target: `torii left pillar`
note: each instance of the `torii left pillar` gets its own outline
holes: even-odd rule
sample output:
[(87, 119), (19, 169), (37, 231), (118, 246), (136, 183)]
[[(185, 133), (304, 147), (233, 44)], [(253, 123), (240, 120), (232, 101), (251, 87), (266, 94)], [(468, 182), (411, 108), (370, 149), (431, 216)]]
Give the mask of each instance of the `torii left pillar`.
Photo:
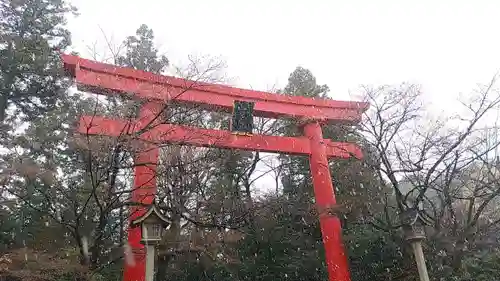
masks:
[[(148, 206), (154, 202), (156, 191), (156, 185), (157, 165), (159, 154), (159, 148), (152, 144), (148, 144), (143, 142), (141, 147), (135, 152), (134, 167), (134, 180), (131, 201), (140, 203)], [(128, 244), (131, 249), (132, 257), (124, 260), (131, 264), (125, 264), (124, 271), (123, 281), (145, 281), (146, 259), (146, 250), (143, 244), (141, 243), (142, 235), (140, 227), (130, 227), (131, 222), (145, 213), (148, 208), (141, 206), (132, 206), (130, 209), (128, 233)], [(157, 121), (159, 113), (162, 109), (162, 105), (154, 102), (147, 102), (141, 107), (137, 124), (140, 128), (154, 125)]]

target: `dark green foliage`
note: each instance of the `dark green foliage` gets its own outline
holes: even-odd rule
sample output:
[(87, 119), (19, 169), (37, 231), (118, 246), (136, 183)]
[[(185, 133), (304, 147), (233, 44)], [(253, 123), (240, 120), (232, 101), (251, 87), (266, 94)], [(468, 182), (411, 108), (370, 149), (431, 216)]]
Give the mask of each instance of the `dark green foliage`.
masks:
[[(312, 187), (307, 158), (299, 156), (280, 155), (280, 159), (282, 163), (282, 174), (283, 190), (285, 194), (289, 194), (294, 196), (299, 194), (312, 196)], [(286, 95), (295, 96), (302, 96), (322, 98), (327, 97), (329, 90), (328, 85), (318, 85), (314, 76), (311, 71), (302, 67), (297, 67), (290, 75), (288, 79), (288, 83), (281, 93)], [(284, 120), (280, 122), (280, 133), (287, 136), (302, 136), (301, 130), (296, 124), (296, 120)]]
[(314, 214), (310, 212), (304, 203), (293, 200), (275, 199), (269, 198), (268, 207), (264, 208), (258, 220), (258, 228), (247, 236), (241, 241), (239, 251), (241, 262), (241, 275), (243, 280), (294, 280), (298, 281), (305, 280), (327, 280), (324, 262), (324, 253), (319, 225)]
[(5, 252), (14, 247), (16, 243), (16, 236), (20, 223), (15, 219), (16, 218), (12, 215), (17, 213), (14, 207), (14, 202), (9, 202), (5, 201), (1, 202), (0, 213), (0, 254)]
[(288, 79), (288, 83), (283, 90), (284, 94), (295, 96), (303, 96), (317, 98), (326, 98), (329, 91), (328, 85), (318, 85), (315, 77), (310, 70), (304, 68), (299, 66), (291, 73)]
[(0, 122), (7, 118), (6, 110), (11, 107), (10, 118), (22, 113), (22, 118), (26, 120), (33, 120), (54, 107), (59, 96), (65, 93), (66, 86), (62, 78), (62, 70), (59, 61), (59, 52), (64, 50), (70, 43), (70, 33), (65, 27), (67, 13), (75, 10), (64, 0), (22, 0), (18, 1), (0, 0)]
[(144, 24), (137, 29), (135, 36), (130, 36), (123, 42), (126, 49), (125, 54), (117, 58), (117, 64), (137, 69), (155, 73), (162, 73), (170, 63), (166, 56), (158, 54), (158, 50), (155, 46), (153, 30), (146, 25)]
[(464, 261), (464, 266), (465, 276), (461, 277), (455, 276), (456, 280), (465, 281), (470, 280), (481, 281), (485, 281), (494, 280), (500, 276), (500, 254), (496, 248), (496, 251), (490, 251), (476, 254), (469, 258)]
[(364, 225), (357, 225), (350, 228), (344, 232), (344, 240), (348, 249), (352, 278), (354, 280), (365, 281), (373, 281), (394, 280), (408, 275), (408, 269), (413, 269), (411, 256), (406, 255), (403, 247), (404, 243), (397, 233), (386, 233), (375, 229), (371, 226), (366, 224)]
[[(46, 212), (50, 206), (50, 202), (36, 190), (47, 188), (45, 182), (34, 179), (33, 175), (40, 172), (38, 165), (41, 157), (46, 164), (54, 156), (50, 150), (58, 144), (54, 138), (61, 132), (54, 128), (60, 126), (59, 120), (45, 118), (58, 107), (64, 107), (66, 91), (68, 85), (59, 62), (59, 55), (70, 43), (70, 34), (65, 25), (67, 16), (76, 10), (65, 1), (57, 0), (22, 0), (16, 1), (0, 0), (0, 124), (0, 142), (3, 150), (0, 165), (2, 188), (8, 187), (9, 191), (28, 200), (15, 200), (12, 196), (5, 198), (1, 207), (2, 217), (0, 225), (1, 237), (4, 241), (2, 251), (27, 246), (33, 249), (43, 249), (65, 244), (61, 226), (53, 222)], [(7, 129), (14, 127), (14, 121), (27, 121), (27, 133), (20, 136), (6, 135)], [(18, 173), (17, 176), (3, 177), (14, 172)], [(14, 153), (21, 148), (22, 153)], [(45, 123), (39, 119), (44, 118)]]

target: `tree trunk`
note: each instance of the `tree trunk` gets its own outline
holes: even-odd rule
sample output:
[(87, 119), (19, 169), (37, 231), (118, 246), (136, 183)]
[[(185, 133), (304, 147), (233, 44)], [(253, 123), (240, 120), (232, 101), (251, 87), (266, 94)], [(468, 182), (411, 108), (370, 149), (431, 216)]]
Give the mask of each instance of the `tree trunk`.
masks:
[(463, 241), (458, 241), (460, 242), (457, 242), (452, 256), (451, 263), (450, 265), (454, 272), (456, 273), (461, 271), (462, 269), (462, 261), (464, 254), (464, 250), (465, 246)]
[(0, 95), (0, 123), (4, 121), (6, 117), (7, 101), (7, 97), (4, 95)]

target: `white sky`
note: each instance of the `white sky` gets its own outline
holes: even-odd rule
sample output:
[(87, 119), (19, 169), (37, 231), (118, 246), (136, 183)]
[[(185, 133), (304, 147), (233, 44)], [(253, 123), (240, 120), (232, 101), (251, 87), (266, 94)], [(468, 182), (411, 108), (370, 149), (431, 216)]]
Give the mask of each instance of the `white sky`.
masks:
[(347, 1), (321, 0), (300, 1), (296, 0), (279, 1), (261, 0), (246, 1), (214, 0), (209, 1), (195, 0), (72, 0), (82, 14), (69, 22), (75, 48), (86, 56), (85, 46), (103, 39), (100, 27), (119, 44), (125, 36), (134, 34), (139, 25), (144, 23), (153, 29), (161, 49), (174, 63), (182, 61), (191, 53), (199, 53), (222, 56), (229, 64), (228, 75), (237, 77), (236, 86), (264, 90), (285, 85), (289, 74), (299, 65), (310, 69), (320, 82), (330, 85), (332, 98), (344, 99), (349, 97), (348, 92), (355, 89), (361, 84), (375, 84), (410, 82), (421, 84), (425, 94), (436, 110), (454, 109), (452, 103), (460, 92), (468, 93), (479, 83), (488, 82), (500, 68), (500, 1), (430, 0), (411, 1), (407, 0), (351, 0)]
[(285, 1), (254, 0), (246, 1), (214, 0), (210, 1), (194, 0), (72, 0), (82, 14), (70, 22), (75, 47), (85, 54), (85, 46), (102, 39), (101, 29), (119, 43), (125, 36), (133, 34), (140, 24), (144, 23), (153, 28), (159, 45), (174, 63), (183, 60), (192, 52), (223, 56), (229, 65), (228, 74), (238, 78), (237, 85), (262, 90), (285, 85), (289, 74), (298, 65), (310, 68), (321, 83), (329, 84), (332, 96), (340, 99), (348, 97), (348, 90), (354, 90), (361, 84), (397, 83), (407, 81), (422, 84), (425, 93), (439, 109), (455, 98), (459, 92), (468, 92), (479, 82), (486, 82), (500, 69), (499, 0), (454, 1), (362, 0), (337, 1), (333, 0)]

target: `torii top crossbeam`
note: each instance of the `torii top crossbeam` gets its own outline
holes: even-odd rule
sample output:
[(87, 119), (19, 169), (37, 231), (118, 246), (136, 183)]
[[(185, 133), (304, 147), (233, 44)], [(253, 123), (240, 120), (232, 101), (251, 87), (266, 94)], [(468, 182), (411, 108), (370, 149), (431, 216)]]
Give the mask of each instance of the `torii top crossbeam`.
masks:
[(108, 90), (127, 93), (134, 93), (138, 98), (158, 100), (162, 102), (175, 101), (180, 103), (195, 104), (204, 108), (219, 111), (231, 112), (234, 100), (255, 102), (255, 115), (261, 117), (275, 118), (286, 117), (295, 117), (322, 120), (334, 123), (358, 123), (361, 119), (361, 115), (368, 107), (368, 103), (309, 98), (305, 97), (281, 95), (258, 91), (235, 88), (223, 85), (211, 84), (166, 76), (158, 75), (138, 70), (101, 63), (69, 55), (62, 55), (66, 70), (73, 76), (77, 78), (77, 82), (99, 93), (106, 94)]
[[(135, 98), (149, 101), (142, 106), (138, 119), (134, 120), (117, 119), (95, 116), (81, 116), (78, 131), (83, 134), (103, 135), (117, 137), (123, 134), (136, 133), (141, 140), (155, 143), (174, 143), (188, 145), (237, 149), (305, 155), (309, 156), (309, 160), (325, 250), (326, 260), (330, 281), (351, 281), (344, 249), (341, 239), (341, 228), (339, 219), (334, 215), (324, 211), (336, 204), (327, 157), (345, 158), (362, 157), (361, 150), (355, 144), (331, 141), (323, 138), (320, 123), (343, 124), (355, 124), (360, 122), (362, 114), (368, 107), (368, 103), (287, 96), (220, 85), (203, 83), (173, 77), (158, 75), (138, 70), (101, 63), (70, 55), (62, 55), (65, 69), (76, 81), (79, 89), (107, 95), (118, 93), (132, 94)], [(269, 118), (295, 117), (303, 126), (304, 136), (296, 137), (261, 135), (237, 135), (225, 130), (214, 130), (156, 122), (151, 128), (145, 128), (145, 123), (155, 122), (151, 118), (159, 112), (163, 106), (186, 105), (213, 111), (231, 112), (235, 101), (254, 102), (254, 115)], [(151, 151), (138, 153), (137, 160), (152, 163), (148, 167), (140, 166), (135, 168), (134, 190), (131, 199), (151, 203), (154, 197), (156, 163), (158, 155), (158, 147)], [(136, 261), (136, 266), (125, 265), (124, 281), (144, 281), (144, 263)], [(140, 231), (129, 229), (128, 240), (133, 250), (141, 250), (140, 239)]]

